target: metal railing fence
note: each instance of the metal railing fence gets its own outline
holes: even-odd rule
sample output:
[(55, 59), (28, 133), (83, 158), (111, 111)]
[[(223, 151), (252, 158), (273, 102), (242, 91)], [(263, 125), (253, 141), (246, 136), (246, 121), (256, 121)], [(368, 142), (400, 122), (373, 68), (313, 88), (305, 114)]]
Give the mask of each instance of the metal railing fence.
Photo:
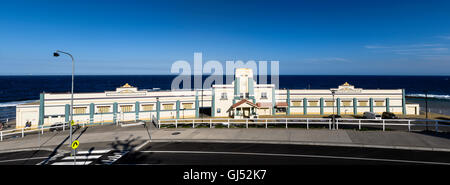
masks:
[[(258, 126), (267, 128), (270, 126), (282, 125), (282, 127), (289, 128), (289, 126), (300, 125), (305, 127), (309, 130), (311, 126), (319, 125), (330, 128), (329, 130), (343, 128), (346, 126), (358, 126), (359, 131), (364, 127), (373, 126), (377, 127), (385, 131), (387, 126), (397, 126), (404, 127), (411, 131), (413, 127), (422, 126), (429, 126), (433, 130), (438, 132), (440, 128), (446, 128), (450, 127), (450, 121), (440, 120), (421, 120), (399, 119), (359, 119), (339, 118), (333, 123), (331, 118), (267, 118), (245, 119), (219, 118), (211, 118), (209, 119), (165, 119), (161, 120), (151, 119), (150, 121), (159, 129), (165, 125), (173, 125), (176, 129), (180, 126), (188, 126), (194, 128), (201, 126), (212, 128), (220, 125), (220, 126), (228, 128), (235, 127), (242, 127), (249, 128), (249, 126)], [(44, 131), (57, 130), (59, 129), (64, 131), (69, 128), (69, 124), (65, 122), (55, 126), (35, 126), (23, 128), (4, 130), (0, 131), (0, 141), (3, 141), (5, 137), (18, 136), (24, 137), (28, 133), (33, 133), (44, 134)], [(82, 127), (94, 125), (108, 125), (115, 124), (112, 122), (93, 122), (89, 119), (84, 121), (77, 120), (74, 125), (82, 126)], [(118, 120), (117, 125), (123, 125)]]
[(161, 129), (161, 125), (173, 125), (176, 129), (179, 126), (191, 125), (192, 129), (200, 125), (212, 127), (219, 125), (229, 128), (233, 126), (245, 126), (247, 128), (251, 125), (259, 125), (268, 128), (269, 125), (282, 125), (286, 128), (289, 128), (289, 125), (305, 125), (307, 130), (312, 125), (326, 125), (331, 131), (333, 124), (335, 129), (339, 129), (339, 126), (358, 126), (359, 131), (364, 126), (379, 126), (384, 132), (387, 126), (403, 126), (410, 131), (413, 126), (429, 126), (430, 128), (434, 128), (434, 131), (439, 131), (439, 127), (450, 127), (450, 121), (440, 120), (421, 120), (399, 119), (362, 119), (340, 118), (335, 119), (334, 123), (332, 122), (332, 118), (259, 118), (251, 119), (212, 118), (208, 119), (172, 119), (158, 120), (157, 126)]

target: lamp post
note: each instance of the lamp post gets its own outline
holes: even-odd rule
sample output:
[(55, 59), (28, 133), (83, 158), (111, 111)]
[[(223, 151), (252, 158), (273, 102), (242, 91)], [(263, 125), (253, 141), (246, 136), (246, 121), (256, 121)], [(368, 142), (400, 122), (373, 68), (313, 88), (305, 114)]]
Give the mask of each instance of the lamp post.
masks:
[(57, 51), (53, 53), (54, 58), (59, 56), (59, 53), (62, 53), (70, 56), (72, 60), (72, 74), (71, 91), (71, 97), (70, 114), (70, 123), (69, 121), (70, 129), (70, 140), (69, 147), (73, 141), (72, 138), (72, 131), (73, 113), (73, 101), (74, 83), (74, 60), (73, 56), (69, 53), (57, 50)]
[(425, 90), (425, 107), (426, 111), (425, 109), (426, 117), (426, 131), (428, 131), (428, 97), (427, 99), (428, 95), (427, 97), (428, 91), (429, 90)]
[(332, 117), (333, 131), (335, 128), (335, 110), (334, 112), (335, 106), (335, 98), (334, 97), (336, 90), (331, 90), (332, 95), (333, 99), (333, 113)]

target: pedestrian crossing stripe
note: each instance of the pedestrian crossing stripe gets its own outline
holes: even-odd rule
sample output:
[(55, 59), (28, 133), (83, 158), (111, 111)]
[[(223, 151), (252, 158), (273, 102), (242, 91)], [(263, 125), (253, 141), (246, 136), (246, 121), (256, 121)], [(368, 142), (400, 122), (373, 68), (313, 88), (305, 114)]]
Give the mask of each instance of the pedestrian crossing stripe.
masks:
[[(107, 150), (91, 150), (87, 151), (83, 151), (77, 152), (77, 156), (69, 156), (69, 153), (52, 160), (46, 164), (53, 165), (91, 165), (95, 164), (106, 165), (110, 165), (112, 164), (123, 156), (129, 152), (129, 151)], [(75, 158), (77, 160), (74, 162)]]
[(69, 156), (62, 159), (63, 160), (75, 160), (73, 159), (80, 160), (95, 159), (97, 159), (101, 157), (103, 155), (95, 155), (85, 156), (81, 155), (83, 156)]
[(94, 150), (90, 151), (80, 151), (76, 153), (78, 154), (96, 154), (107, 153), (111, 151), (112, 150)]
[(87, 165), (93, 162), (94, 161), (79, 161), (77, 162), (57, 162), (50, 165)]

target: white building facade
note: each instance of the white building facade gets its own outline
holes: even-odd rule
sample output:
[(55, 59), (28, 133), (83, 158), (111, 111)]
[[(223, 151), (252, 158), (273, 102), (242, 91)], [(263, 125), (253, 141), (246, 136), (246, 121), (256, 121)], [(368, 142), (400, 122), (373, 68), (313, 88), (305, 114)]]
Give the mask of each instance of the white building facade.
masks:
[[(195, 118), (203, 114), (213, 117), (246, 118), (255, 118), (261, 116), (307, 115), (327, 115), (331, 114), (346, 115), (361, 115), (365, 112), (373, 112), (381, 114), (383, 112), (391, 112), (398, 114), (419, 115), (419, 104), (406, 104), (404, 89), (361, 89), (345, 83), (337, 88), (319, 90), (309, 89), (276, 89), (275, 84), (257, 84), (254, 78), (252, 70), (247, 68), (238, 68), (235, 73), (235, 79), (231, 84), (219, 85), (213, 85), (210, 89), (163, 91), (144, 91), (127, 84), (112, 91), (106, 91), (102, 93), (74, 93), (74, 123), (116, 123), (120, 121), (128, 121), (158, 119), (172, 119)], [(22, 128), (30, 121), (32, 126), (42, 125), (47, 126), (60, 122), (68, 122), (70, 118), (70, 93), (41, 93), (40, 101), (16, 106), (16, 128)]]

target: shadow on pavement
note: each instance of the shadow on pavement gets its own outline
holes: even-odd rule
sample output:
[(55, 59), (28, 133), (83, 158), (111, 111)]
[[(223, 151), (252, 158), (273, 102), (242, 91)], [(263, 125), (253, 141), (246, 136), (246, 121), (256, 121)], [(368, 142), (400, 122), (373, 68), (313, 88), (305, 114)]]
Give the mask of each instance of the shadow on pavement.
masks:
[[(115, 136), (115, 141), (110, 144), (111, 147), (115, 150), (117, 150), (121, 152), (128, 152), (126, 151), (130, 152), (128, 153), (117, 161), (116, 160), (116, 164), (131, 164), (138, 164), (140, 160), (141, 161), (146, 161), (147, 157), (147, 156), (133, 150), (140, 144), (142, 144), (141, 142), (137, 142), (137, 141), (142, 138), (140, 136), (136, 137), (135, 136), (131, 134), (127, 139), (123, 140), (119, 140), (119, 138)], [(146, 141), (145, 139), (144, 142)]]
[(140, 139), (142, 137), (138, 136), (139, 137), (133, 137), (135, 136), (131, 134), (127, 139), (123, 140), (119, 140), (119, 138), (117, 137), (115, 137), (115, 141), (114, 141), (110, 144), (109, 144), (114, 150), (123, 151), (131, 151), (139, 144), (133, 143), (136, 141)]
[(448, 139), (450, 139), (450, 133), (448, 132), (439, 132), (431, 131), (427, 131), (423, 130), (425, 131), (414, 131), (414, 133), (422, 134), (430, 136), (438, 137)]
[[(56, 146), (52, 152), (48, 157), (48, 158), (44, 160), (41, 164), (41, 165), (45, 165), (49, 162), (52, 157), (56, 155), (58, 150), (70, 137), (71, 136), (67, 136), (61, 143)], [(76, 139), (75, 140), (79, 139), (84, 132), (89, 128), (87, 127), (85, 127), (81, 133), (80, 131), (80, 133)], [(80, 127), (74, 127), (76, 128), (72, 131), (72, 135), (78, 131), (78, 130), (82, 128)], [(45, 141), (48, 142), (48, 141), (49, 140)], [(55, 135), (52, 137), (53, 138)]]
[(442, 117), (436, 117), (436, 119), (446, 120), (450, 120), (450, 118)]

